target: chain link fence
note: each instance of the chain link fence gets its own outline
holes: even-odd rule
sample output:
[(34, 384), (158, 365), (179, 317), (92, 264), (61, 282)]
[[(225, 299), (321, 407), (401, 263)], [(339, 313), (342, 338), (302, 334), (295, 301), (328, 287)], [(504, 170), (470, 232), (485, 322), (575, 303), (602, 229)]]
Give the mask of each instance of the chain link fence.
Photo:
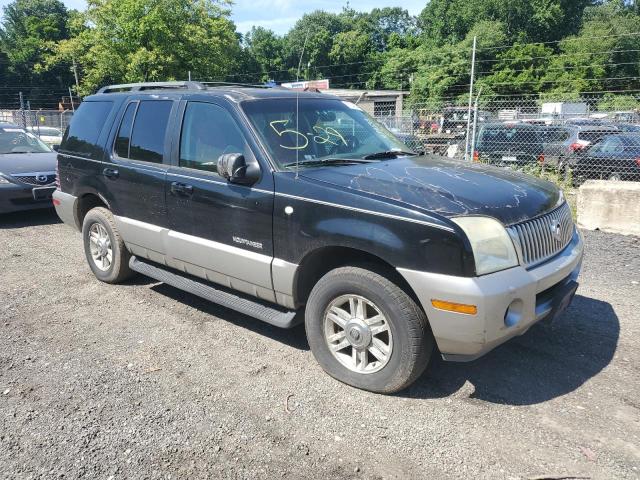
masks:
[(476, 99), (472, 108), (456, 105), (450, 101), (411, 104), (399, 115), (375, 115), (383, 123), (411, 149), (474, 162), (480, 162), (548, 177), (567, 188), (576, 187), (588, 179), (640, 181), (640, 96), (625, 94), (575, 97), (565, 100), (560, 99), (546, 100), (528, 97), (496, 97)]
[[(6, 123), (21, 126), (39, 137), (46, 143), (52, 145), (59, 144), (64, 132), (74, 113), (74, 109), (79, 105), (79, 101), (76, 97), (62, 96), (56, 97), (53, 93), (46, 97), (47, 105), (58, 104), (58, 108), (31, 108), (32, 101), (41, 103), (45, 97), (40, 96), (32, 99), (19, 93), (14, 95), (5, 94), (0, 105), (0, 123)], [(52, 99), (58, 98), (57, 102)], [(4, 106), (11, 108), (2, 108)]]

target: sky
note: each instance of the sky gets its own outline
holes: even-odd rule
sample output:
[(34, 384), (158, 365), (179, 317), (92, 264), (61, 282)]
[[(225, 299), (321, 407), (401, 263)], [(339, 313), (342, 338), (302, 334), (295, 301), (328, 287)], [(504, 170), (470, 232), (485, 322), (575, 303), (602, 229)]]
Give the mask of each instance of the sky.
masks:
[[(320, 9), (332, 12), (340, 12), (347, 1), (345, 0), (235, 0), (232, 9), (232, 18), (236, 25), (239, 32), (244, 33), (250, 30), (252, 26), (262, 26), (270, 29), (279, 34), (285, 34), (303, 14)], [(410, 14), (417, 15), (426, 6), (427, 0), (349, 0), (349, 7), (359, 11), (369, 11), (374, 8), (400, 6), (408, 10)], [(63, 0), (68, 8), (85, 9), (85, 0)], [(0, 7), (7, 5), (11, 0), (0, 0)]]

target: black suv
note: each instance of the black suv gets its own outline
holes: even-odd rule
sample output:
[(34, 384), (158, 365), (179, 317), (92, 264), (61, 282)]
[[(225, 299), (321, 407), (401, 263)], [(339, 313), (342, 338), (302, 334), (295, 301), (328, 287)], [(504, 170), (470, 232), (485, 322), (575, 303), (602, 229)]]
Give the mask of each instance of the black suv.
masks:
[(501, 166), (522, 166), (540, 164), (544, 163), (544, 140), (542, 127), (521, 123), (490, 123), (482, 126), (479, 131), (474, 154), (474, 160)]
[(136, 271), (279, 327), (291, 327), (303, 319), (312, 352), (327, 373), (350, 385), (377, 392), (394, 392), (407, 386), (425, 370), (435, 346), (446, 359), (462, 361), (477, 358), (509, 338), (523, 333), (537, 321), (552, 318), (566, 307), (574, 294), (584, 248), (561, 192), (550, 183), (507, 170), (413, 153), (357, 106), (327, 94), (298, 92), (280, 88), (255, 88), (177, 83), (108, 86), (83, 101), (65, 135), (58, 153), (60, 188), (53, 194), (57, 212), (65, 222), (82, 232), (86, 257), (97, 279), (110, 283), (121, 282)]

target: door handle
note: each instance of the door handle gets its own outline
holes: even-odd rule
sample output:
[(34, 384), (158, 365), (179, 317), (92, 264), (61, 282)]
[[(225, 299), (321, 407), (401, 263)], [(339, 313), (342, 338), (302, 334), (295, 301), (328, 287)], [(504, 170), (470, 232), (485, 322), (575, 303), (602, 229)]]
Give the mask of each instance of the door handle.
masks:
[(171, 192), (174, 194), (186, 195), (189, 196), (193, 194), (193, 186), (179, 182), (172, 182), (171, 185)]
[(103, 171), (103, 175), (109, 178), (115, 179), (118, 178), (119, 174), (118, 170), (113, 168), (105, 168)]

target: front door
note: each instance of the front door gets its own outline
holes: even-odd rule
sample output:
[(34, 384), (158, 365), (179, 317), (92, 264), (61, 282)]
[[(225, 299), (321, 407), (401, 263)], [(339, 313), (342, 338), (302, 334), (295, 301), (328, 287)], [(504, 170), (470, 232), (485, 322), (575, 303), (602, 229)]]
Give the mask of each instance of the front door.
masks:
[(271, 263), (273, 256), (272, 230), (273, 192), (273, 179), (270, 171), (263, 164), (261, 178), (256, 184), (248, 186), (229, 183), (217, 173), (217, 160), (220, 155), (230, 153), (242, 153), (247, 158), (255, 158), (254, 150), (248, 140), (247, 132), (231, 109), (222, 104), (194, 101), (183, 102), (181, 130), (171, 167), (167, 173), (166, 194), (170, 230), (167, 244), (170, 266), (222, 285), (273, 301), (274, 295), (271, 277)]

